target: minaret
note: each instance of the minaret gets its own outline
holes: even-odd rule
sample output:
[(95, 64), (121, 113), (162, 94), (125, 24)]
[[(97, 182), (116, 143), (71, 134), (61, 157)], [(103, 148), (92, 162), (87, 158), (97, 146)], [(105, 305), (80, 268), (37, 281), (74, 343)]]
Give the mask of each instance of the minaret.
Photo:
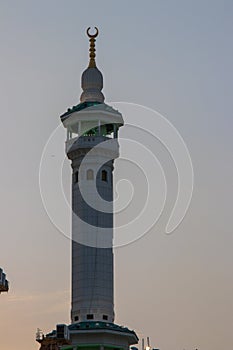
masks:
[[(72, 210), (73, 214), (72, 223), (72, 302), (71, 317), (72, 323), (90, 320), (97, 321), (114, 322), (113, 289), (113, 253), (112, 249), (113, 229), (113, 186), (112, 177), (114, 159), (118, 156), (118, 147), (117, 136), (118, 128), (124, 123), (121, 114), (103, 104), (104, 97), (101, 91), (103, 87), (103, 78), (95, 63), (95, 39), (99, 32), (96, 28), (96, 34), (91, 35), (88, 28), (87, 33), (90, 40), (90, 60), (88, 68), (84, 71), (81, 78), (83, 91), (80, 98), (80, 104), (76, 107), (62, 116), (62, 121), (68, 132), (68, 138), (66, 144), (66, 154), (71, 161), (72, 171)], [(101, 211), (101, 204), (107, 200), (108, 212)], [(106, 140), (111, 141), (105, 145)]]
[(47, 350), (47, 346), (57, 343), (57, 348), (66, 343), (71, 345), (62, 347), (60, 349), (99, 350), (106, 350), (116, 349), (128, 350), (129, 346), (138, 342), (137, 334), (125, 327), (119, 326), (114, 323), (113, 253), (113, 167), (114, 161), (119, 155), (118, 130), (124, 123), (122, 115), (110, 106), (104, 103), (104, 96), (102, 92), (103, 84), (103, 76), (96, 66), (95, 57), (95, 41), (98, 34), (97, 27), (94, 35), (90, 34), (90, 27), (87, 31), (90, 43), (90, 58), (88, 68), (82, 73), (81, 84), (83, 91), (81, 95), (79, 104), (69, 109), (61, 116), (61, 120), (67, 131), (66, 150), (67, 157), (71, 161), (72, 173), (72, 290), (71, 313), (71, 326), (57, 325), (57, 329), (45, 337), (39, 332), (36, 340), (41, 343), (41, 350)]

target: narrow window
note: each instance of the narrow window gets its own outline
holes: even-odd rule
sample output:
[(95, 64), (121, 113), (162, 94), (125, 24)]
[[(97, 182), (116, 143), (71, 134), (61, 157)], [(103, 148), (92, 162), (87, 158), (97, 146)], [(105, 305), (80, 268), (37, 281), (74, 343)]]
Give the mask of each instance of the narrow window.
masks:
[(77, 170), (74, 175), (74, 182), (77, 183), (78, 183), (79, 174)]
[(86, 318), (89, 320), (94, 319), (94, 315), (92, 314), (87, 314)]
[(101, 180), (107, 182), (108, 181), (107, 176), (107, 171), (106, 170), (102, 170), (101, 176)]
[(75, 316), (74, 320), (77, 321), (79, 320), (79, 316)]
[(94, 178), (94, 173), (92, 169), (88, 169), (87, 172), (87, 177), (86, 175), (87, 179), (88, 180), (93, 180)]
[(108, 320), (108, 316), (107, 315), (103, 315), (103, 320)]

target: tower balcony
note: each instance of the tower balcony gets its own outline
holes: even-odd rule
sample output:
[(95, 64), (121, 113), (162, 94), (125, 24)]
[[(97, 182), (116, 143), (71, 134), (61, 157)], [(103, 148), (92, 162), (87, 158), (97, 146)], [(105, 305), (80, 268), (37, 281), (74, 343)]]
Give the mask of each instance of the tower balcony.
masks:
[(110, 137), (102, 136), (96, 136), (89, 135), (85, 136), (76, 136), (66, 140), (66, 151), (67, 151), (75, 144), (77, 147), (82, 148), (92, 148), (96, 146), (100, 143), (111, 139)]
[(66, 152), (69, 158), (70, 158), (71, 153), (76, 152), (74, 151), (86, 152), (92, 149), (93, 155), (97, 155), (101, 153), (101, 155), (111, 155), (112, 159), (118, 158), (119, 154), (119, 146), (117, 138), (113, 138), (105, 136), (95, 136), (89, 135), (87, 136), (77, 136), (73, 138), (68, 139), (66, 142)]

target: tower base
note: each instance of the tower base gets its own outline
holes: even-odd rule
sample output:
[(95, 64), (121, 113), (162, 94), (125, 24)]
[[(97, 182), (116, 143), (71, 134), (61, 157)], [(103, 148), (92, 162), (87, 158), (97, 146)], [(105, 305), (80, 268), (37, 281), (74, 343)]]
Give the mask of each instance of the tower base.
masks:
[[(40, 350), (45, 350), (48, 343), (53, 344), (53, 349), (70, 350), (128, 350), (131, 345), (138, 343), (138, 338), (135, 332), (124, 327), (111, 323), (100, 322), (96, 321), (97, 322), (91, 321), (93, 322), (81, 322), (72, 324), (68, 326), (62, 325), (67, 328), (63, 335), (60, 332), (54, 331), (44, 337), (42, 341), (40, 341), (41, 345)], [(58, 330), (59, 325), (57, 325)]]

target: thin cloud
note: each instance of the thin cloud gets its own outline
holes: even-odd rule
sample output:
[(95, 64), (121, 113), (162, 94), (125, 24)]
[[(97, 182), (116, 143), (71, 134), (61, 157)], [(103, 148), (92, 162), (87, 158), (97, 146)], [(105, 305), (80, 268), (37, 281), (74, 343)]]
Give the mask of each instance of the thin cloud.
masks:
[(55, 300), (62, 298), (64, 302), (68, 301), (70, 296), (70, 292), (69, 290), (65, 290), (65, 291), (54, 291), (43, 293), (34, 293), (36, 294), (29, 293), (17, 294), (13, 295), (9, 295), (8, 300), (10, 302), (19, 302), (38, 301), (43, 300), (43, 301), (52, 299), (55, 303)]

